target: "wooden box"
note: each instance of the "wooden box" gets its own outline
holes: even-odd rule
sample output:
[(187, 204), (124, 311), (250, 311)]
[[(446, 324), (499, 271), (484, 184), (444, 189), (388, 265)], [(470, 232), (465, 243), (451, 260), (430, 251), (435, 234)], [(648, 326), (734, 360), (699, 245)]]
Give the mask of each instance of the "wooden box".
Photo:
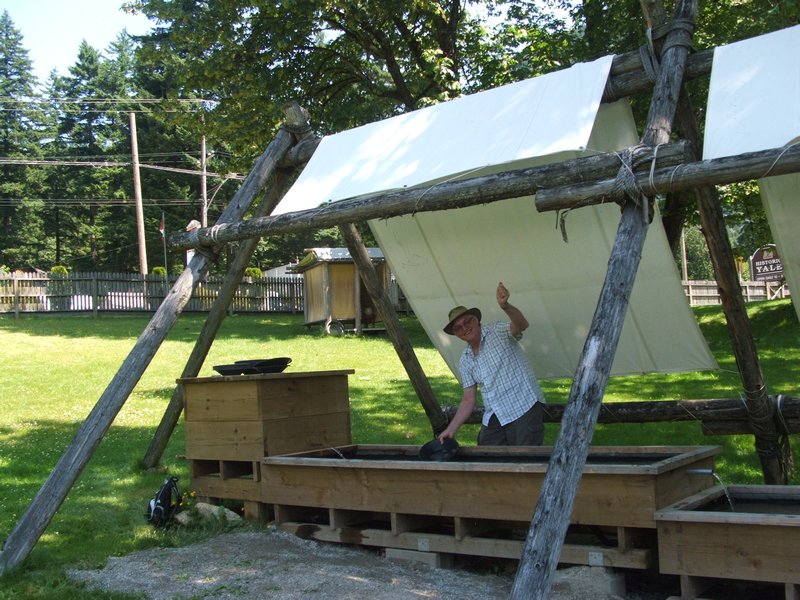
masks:
[(351, 443), (350, 419), (347, 375), (353, 372), (348, 370), (286, 374), (287, 373), (180, 379), (184, 397), (186, 450), (188, 458), (257, 461), (269, 455), (290, 453)]
[(179, 379), (184, 399), (186, 457), (191, 461), (192, 488), (199, 496), (256, 501), (260, 500), (260, 460), (266, 456), (351, 444), (348, 379), (353, 370), (228, 376)]
[(800, 584), (800, 562), (796, 553), (800, 543), (800, 486), (762, 485), (732, 485), (727, 487), (715, 486), (656, 512), (660, 569), (662, 573), (677, 574), (685, 578), (699, 577), (761, 581), (789, 584)]

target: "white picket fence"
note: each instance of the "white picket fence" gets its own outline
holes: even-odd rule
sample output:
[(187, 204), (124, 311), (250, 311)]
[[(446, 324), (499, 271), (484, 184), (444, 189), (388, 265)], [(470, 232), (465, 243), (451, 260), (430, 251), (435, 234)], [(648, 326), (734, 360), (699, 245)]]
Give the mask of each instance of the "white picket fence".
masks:
[[(154, 312), (174, 284), (176, 277), (170, 277), (124, 273), (74, 273), (64, 276), (35, 273), (0, 274), (0, 312), (94, 312)], [(253, 280), (242, 280), (229, 307), (233, 312), (303, 312), (303, 282), (301, 277), (288, 276)], [(202, 312), (210, 310), (223, 284), (223, 277), (208, 277), (197, 285), (184, 311)]]
[[(0, 273), (0, 313), (65, 312), (154, 312), (174, 284), (175, 277), (121, 273), (74, 273), (61, 277), (46, 274), (17, 272), (13, 273)], [(241, 281), (230, 307), (232, 312), (302, 312), (304, 288), (303, 277), (287, 276)], [(222, 287), (223, 277), (209, 277), (198, 284), (184, 311), (208, 312)], [(746, 302), (790, 297), (788, 286), (774, 282), (742, 281), (741, 286)], [(684, 291), (691, 306), (721, 303), (716, 281), (696, 280), (683, 282)], [(408, 313), (410, 308), (405, 304), (402, 293), (391, 295), (401, 299), (398, 309)]]

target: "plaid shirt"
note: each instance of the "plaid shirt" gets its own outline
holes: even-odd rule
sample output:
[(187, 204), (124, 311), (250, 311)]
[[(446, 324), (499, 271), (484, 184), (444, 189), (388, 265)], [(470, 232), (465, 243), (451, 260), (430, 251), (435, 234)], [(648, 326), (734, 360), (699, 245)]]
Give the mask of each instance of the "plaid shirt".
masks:
[(498, 321), (481, 326), (481, 340), (480, 351), (477, 357), (473, 354), (471, 347), (467, 346), (461, 356), (459, 366), (464, 389), (478, 383), (484, 406), (483, 424), (487, 426), (492, 414), (496, 415), (501, 425), (514, 421), (530, 409), (536, 401), (545, 402), (543, 393), (518, 342), (522, 337), (521, 332), (516, 338), (510, 334), (510, 322)]

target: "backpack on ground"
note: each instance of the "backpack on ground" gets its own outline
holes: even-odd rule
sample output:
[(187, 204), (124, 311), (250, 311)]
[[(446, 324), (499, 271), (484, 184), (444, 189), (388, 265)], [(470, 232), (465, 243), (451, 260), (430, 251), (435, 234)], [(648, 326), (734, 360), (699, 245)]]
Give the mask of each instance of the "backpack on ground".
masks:
[(154, 496), (149, 502), (146, 515), (147, 521), (157, 527), (166, 527), (173, 519), (181, 503), (181, 495), (177, 485), (178, 477), (167, 477)]

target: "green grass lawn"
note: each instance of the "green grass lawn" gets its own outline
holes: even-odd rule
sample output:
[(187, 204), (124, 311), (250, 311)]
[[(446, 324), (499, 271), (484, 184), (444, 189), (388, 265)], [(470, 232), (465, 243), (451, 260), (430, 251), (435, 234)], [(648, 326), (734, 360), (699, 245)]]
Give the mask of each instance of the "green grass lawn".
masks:
[[(108, 557), (154, 546), (182, 545), (215, 533), (215, 528), (167, 531), (155, 530), (144, 521), (145, 506), (166, 473), (178, 475), (182, 489), (189, 487), (188, 464), (178, 456), (183, 453), (183, 429), (179, 424), (164, 456), (161, 471), (142, 471), (140, 463), (204, 322), (205, 315), (184, 315), (178, 321), (24, 566), (0, 581), (0, 598), (32, 598), (115, 597), (109, 593), (91, 595), (63, 578), (65, 567), (100, 567)], [(3, 315), (0, 320), (0, 535), (5, 538), (19, 519), (149, 321), (147, 316), (60, 317)], [(330, 337), (303, 327), (301, 315), (228, 316), (199, 375), (213, 376), (212, 366), (244, 358), (292, 356), (291, 371), (351, 369), (350, 390), (353, 436), (355, 443), (421, 444), (431, 438), (431, 429), (390, 341), (385, 337)], [(720, 371), (611, 378), (604, 401), (728, 398), (741, 397), (741, 386), (720, 307), (705, 307), (694, 310), (719, 364)], [(751, 436), (704, 437), (697, 422), (597, 426), (594, 445), (721, 445), (717, 469), (725, 483), (760, 483), (761, 475)], [(800, 328), (790, 301), (782, 300), (748, 305), (769, 392), (795, 396), (800, 367)], [(457, 404), (460, 399), (459, 385), (414, 318), (403, 317), (403, 323), (441, 404)], [(541, 382), (549, 402), (567, 402), (570, 379)], [(468, 425), (459, 434), (460, 443), (473, 444), (478, 426)], [(544, 443), (554, 444), (559, 426), (548, 424)]]

